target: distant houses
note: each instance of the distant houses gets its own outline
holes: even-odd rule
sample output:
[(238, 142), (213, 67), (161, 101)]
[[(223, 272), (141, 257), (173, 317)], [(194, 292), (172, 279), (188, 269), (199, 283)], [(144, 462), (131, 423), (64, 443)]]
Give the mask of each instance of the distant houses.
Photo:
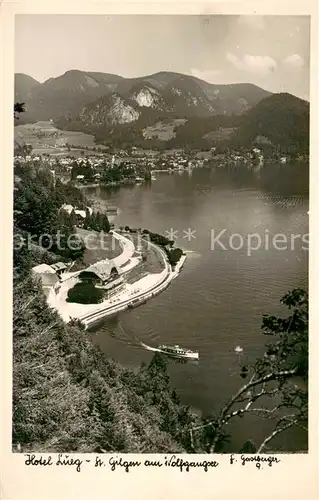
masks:
[(50, 267), (55, 271), (59, 278), (60, 277), (61, 277), (64, 272), (66, 271), (67, 267), (63, 262), (57, 262), (59, 263), (52, 264)]
[(54, 264), (50, 265), (44, 263), (36, 266), (31, 269), (32, 275), (40, 279), (44, 292), (47, 297), (50, 289), (60, 281), (62, 275), (67, 269), (67, 265), (62, 262), (59, 262)]
[(62, 210), (66, 212), (69, 215), (74, 214), (74, 225), (78, 226), (79, 227), (83, 227), (84, 223), (85, 220), (87, 216), (87, 211), (91, 216), (93, 212), (93, 208), (86, 206), (86, 210), (82, 209), (79, 209), (70, 204), (65, 204), (60, 207), (60, 211)]
[[(80, 220), (85, 219), (87, 214), (86, 211), (87, 210), (82, 210), (78, 209), (72, 205), (70, 204), (65, 204), (60, 207), (60, 210), (63, 210), (69, 214), (70, 215), (74, 210), (74, 213), (77, 217)], [(87, 206), (86, 208), (88, 211), (91, 216), (93, 212), (93, 210), (92, 208)]]

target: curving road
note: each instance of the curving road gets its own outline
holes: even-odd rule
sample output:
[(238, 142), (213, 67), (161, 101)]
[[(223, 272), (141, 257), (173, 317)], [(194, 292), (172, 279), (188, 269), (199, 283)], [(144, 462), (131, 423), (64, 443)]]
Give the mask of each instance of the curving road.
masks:
[(128, 298), (117, 304), (105, 306), (106, 307), (82, 316), (79, 318), (87, 328), (101, 319), (105, 317), (116, 313), (123, 310), (127, 309), (132, 301), (137, 299), (146, 300), (151, 298), (159, 293), (168, 287), (170, 283), (176, 276), (167, 260), (167, 257), (164, 251), (160, 247), (150, 242), (148, 243), (160, 252), (164, 261), (165, 267), (164, 271), (160, 274), (163, 275), (157, 283), (153, 284), (147, 289)]
[[(170, 282), (177, 277), (186, 257), (181, 259), (174, 272), (168, 261), (165, 251), (160, 247), (153, 243), (149, 242), (150, 246), (161, 255), (165, 266), (163, 272), (156, 274), (150, 274), (134, 283), (134, 286), (140, 284), (141, 290), (133, 291), (131, 295), (128, 295), (128, 290), (126, 290), (125, 297), (120, 298), (120, 294), (117, 302), (110, 304), (98, 304), (96, 308), (83, 313), (83, 308), (72, 312), (62, 310), (66, 304), (66, 300), (68, 289), (76, 282), (78, 274), (82, 271), (72, 273), (64, 278), (61, 284), (62, 287), (56, 296), (57, 291), (53, 288), (47, 299), (51, 307), (56, 308), (67, 322), (72, 317), (81, 320), (85, 326), (87, 328), (98, 321), (107, 316), (115, 314), (120, 311), (127, 309), (132, 302), (139, 298), (143, 302), (158, 294), (169, 286)], [(125, 237), (114, 232), (114, 237), (118, 239), (123, 250), (120, 256), (116, 257), (114, 260), (117, 266), (122, 265), (121, 274), (135, 266), (132, 257), (135, 251), (135, 247), (132, 241)], [(68, 281), (69, 286), (62, 286)], [(128, 263), (127, 267), (122, 264)]]

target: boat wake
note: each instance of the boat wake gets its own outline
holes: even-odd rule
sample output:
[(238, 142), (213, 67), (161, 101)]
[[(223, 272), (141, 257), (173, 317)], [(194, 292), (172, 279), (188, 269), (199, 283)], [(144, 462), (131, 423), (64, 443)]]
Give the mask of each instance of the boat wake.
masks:
[(158, 352), (165, 355), (168, 355), (172, 362), (177, 363), (186, 364), (186, 363), (198, 365), (199, 361), (197, 357), (197, 359), (187, 358), (172, 357), (169, 352), (165, 353), (163, 350), (158, 348), (152, 347), (140, 341), (140, 346), (149, 351), (156, 352)]
[(187, 258), (197, 258), (201, 257), (201, 254), (195, 251), (191, 250), (184, 250), (183, 248), (183, 251), (186, 255), (187, 253)]
[(148, 346), (150, 345), (144, 344), (144, 343), (140, 341), (140, 345), (147, 350), (155, 352), (161, 352), (160, 349), (154, 347)]
[(112, 327), (111, 325), (106, 326), (105, 324), (103, 330), (107, 332), (111, 337), (115, 339), (119, 342), (133, 346), (137, 346), (139, 345), (139, 341), (138, 341), (131, 336), (125, 329), (122, 325), (121, 323), (118, 323)]
[(185, 363), (198, 364), (198, 359), (186, 358), (182, 358), (171, 356), (167, 353), (163, 352), (163, 350), (159, 348), (153, 347), (139, 340), (135, 335), (134, 338), (127, 334), (123, 328), (116, 329), (121, 331), (116, 332), (109, 329), (109, 334), (117, 340), (126, 344), (130, 345), (134, 348), (142, 348), (148, 351), (161, 353), (162, 354), (167, 354), (171, 358), (173, 362), (178, 363)]

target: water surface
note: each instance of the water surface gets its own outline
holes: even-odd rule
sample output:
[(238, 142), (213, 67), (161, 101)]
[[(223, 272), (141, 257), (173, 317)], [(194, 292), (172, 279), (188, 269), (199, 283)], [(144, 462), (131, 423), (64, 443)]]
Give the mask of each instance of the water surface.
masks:
[[(180, 275), (167, 290), (141, 307), (125, 312), (107, 320), (93, 332), (93, 339), (107, 355), (132, 368), (139, 367), (142, 361), (149, 362), (153, 354), (134, 346), (134, 340), (138, 339), (153, 346), (163, 343), (177, 344), (200, 352), (199, 365), (168, 363), (171, 381), (184, 403), (204, 413), (217, 411), (243, 382), (235, 372), (238, 368), (234, 349), (239, 344), (243, 349), (248, 362), (263, 354), (265, 339), (260, 330), (263, 314), (279, 314), (284, 312), (278, 301), (287, 291), (299, 286), (307, 288), (308, 266), (307, 245), (302, 243), (301, 236), (308, 233), (308, 167), (304, 165), (268, 165), (256, 173), (244, 169), (196, 169), (190, 172), (157, 174), (157, 180), (150, 185), (131, 186), (112, 190), (100, 188), (87, 189), (87, 193), (106, 205), (115, 205), (121, 210), (115, 224), (146, 228), (164, 234), (172, 229), (177, 232), (176, 244), (189, 252), (185, 267)], [(260, 440), (270, 427), (270, 423), (248, 417), (233, 426), (232, 449), (238, 447), (248, 438)], [(305, 449), (306, 441), (302, 431), (283, 434), (276, 447), (285, 451)], [(278, 250), (270, 243), (275, 234), (283, 234), (290, 241), (292, 235), (300, 235), (289, 248)], [(260, 248), (248, 255), (247, 240), (252, 233), (258, 233), (263, 243)], [(212, 234), (216, 236), (224, 230), (221, 240), (226, 250), (218, 244), (212, 245)], [(232, 246), (239, 247), (242, 238), (245, 244), (237, 250), (231, 248), (229, 238), (236, 233)]]

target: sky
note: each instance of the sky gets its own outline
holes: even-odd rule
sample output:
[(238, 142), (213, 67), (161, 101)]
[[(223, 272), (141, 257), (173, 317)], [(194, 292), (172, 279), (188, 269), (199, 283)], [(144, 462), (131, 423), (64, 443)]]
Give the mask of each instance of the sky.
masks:
[(71, 69), (106, 72), (128, 77), (137, 77), (161, 71), (172, 71), (193, 75), (215, 84), (252, 83), (272, 92), (288, 92), (304, 99), (309, 99), (310, 21), (309, 16), (196, 16), (122, 15), (112, 16), (98, 15), (17, 15), (15, 27), (15, 72), (27, 74), (42, 82), (51, 77), (56, 77)]

